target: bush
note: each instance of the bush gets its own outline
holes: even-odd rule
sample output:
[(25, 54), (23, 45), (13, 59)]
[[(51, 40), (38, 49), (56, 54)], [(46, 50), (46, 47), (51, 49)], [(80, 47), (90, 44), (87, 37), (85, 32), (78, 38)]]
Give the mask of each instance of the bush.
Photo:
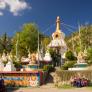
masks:
[(77, 60), (77, 59), (72, 52), (73, 51), (67, 51), (65, 55), (66, 59), (72, 61), (73, 60)]
[(60, 68), (63, 70), (69, 70), (67, 69), (73, 67), (76, 62), (77, 61), (68, 61), (66, 62), (65, 62), (63, 66)]
[(51, 69), (52, 67), (52, 65), (44, 65), (43, 68), (44, 71), (47, 71)]
[(87, 62), (90, 66), (92, 63), (92, 48), (88, 48), (87, 53)]
[(8, 62), (9, 61), (3, 61), (3, 62), (5, 66)]
[(21, 68), (21, 63), (16, 61), (13, 62), (16, 68)]
[(72, 86), (68, 84), (64, 84), (62, 85), (58, 85), (58, 88), (68, 89), (72, 88)]

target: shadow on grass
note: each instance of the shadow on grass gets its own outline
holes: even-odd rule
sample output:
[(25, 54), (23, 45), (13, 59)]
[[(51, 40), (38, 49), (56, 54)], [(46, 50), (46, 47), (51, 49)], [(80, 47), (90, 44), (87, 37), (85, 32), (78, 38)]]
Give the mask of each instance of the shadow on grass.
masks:
[(7, 92), (13, 92), (19, 89), (19, 87), (8, 87), (6, 88)]
[(57, 70), (54, 68), (50, 68), (50, 71), (49, 69), (48, 75), (45, 81), (45, 84), (52, 83), (54, 83), (54, 80), (52, 75), (50, 74), (53, 73)]
[(30, 89), (35, 88), (39, 88), (41, 86), (33, 87), (29, 87), (31, 86), (27, 87), (9, 87), (5, 88), (8, 90), (5, 92), (14, 92), (18, 90), (18, 92), (24, 92), (23, 88), (24, 89)]
[(92, 90), (92, 83), (90, 83), (90, 85), (85, 88), (87, 88)]
[(53, 82), (53, 78), (49, 73), (48, 76), (46, 80), (45, 84), (51, 83), (55, 83)]

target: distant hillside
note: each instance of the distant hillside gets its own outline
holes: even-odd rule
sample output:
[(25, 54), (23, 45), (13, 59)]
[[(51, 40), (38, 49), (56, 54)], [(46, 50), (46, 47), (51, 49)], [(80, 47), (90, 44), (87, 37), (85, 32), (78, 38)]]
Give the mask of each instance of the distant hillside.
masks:
[(92, 25), (88, 25), (84, 26), (81, 26), (80, 29), (80, 36), (79, 34), (79, 30), (78, 30), (74, 32), (69, 36), (68, 36), (65, 38), (67, 45), (70, 50), (74, 50), (73, 49), (78, 52), (80, 49), (83, 50), (86, 48), (91, 47), (92, 47)]

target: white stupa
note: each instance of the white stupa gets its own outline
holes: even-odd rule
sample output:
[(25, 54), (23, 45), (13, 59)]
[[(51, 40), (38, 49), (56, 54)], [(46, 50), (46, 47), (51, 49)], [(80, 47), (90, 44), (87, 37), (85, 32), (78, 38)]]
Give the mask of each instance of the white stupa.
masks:
[(8, 61), (8, 62), (4, 68), (3, 72), (4, 71), (16, 71), (16, 68), (15, 68), (13, 63), (10, 61)]
[(0, 71), (3, 71), (4, 67), (4, 65), (2, 61), (0, 59)]
[(50, 51), (46, 51), (45, 57), (42, 59), (47, 62), (51, 62), (52, 60), (52, 58), (49, 52)]
[(9, 60), (5, 67), (4, 68), (3, 72), (4, 71), (16, 71), (16, 69), (12, 61), (10, 56), (9, 55)]
[(56, 22), (56, 30), (52, 35), (52, 40), (48, 46), (50, 48), (60, 48), (60, 51), (62, 55), (66, 52), (67, 48), (66, 44), (64, 40), (65, 39), (65, 35), (60, 28), (60, 17), (58, 15)]
[[(41, 55), (42, 54), (38, 52), (37, 54), (36, 52), (36, 60), (39, 61), (37, 60), (42, 61), (43, 61), (43, 59)], [(38, 53), (39, 53), (39, 54), (38, 55)]]

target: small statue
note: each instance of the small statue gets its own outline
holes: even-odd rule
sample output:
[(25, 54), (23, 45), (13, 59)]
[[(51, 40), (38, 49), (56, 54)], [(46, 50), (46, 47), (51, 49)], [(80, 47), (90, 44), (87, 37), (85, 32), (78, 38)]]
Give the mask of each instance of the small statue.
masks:
[(1, 56), (2, 61), (7, 61), (7, 56), (3, 51), (2, 58)]
[(78, 58), (77, 63), (85, 63), (85, 59), (84, 58), (85, 56), (83, 52), (81, 51), (78, 53), (77, 60)]
[(32, 53), (30, 57), (31, 57), (29, 64), (36, 64), (37, 63), (36, 60), (36, 54), (34, 52), (33, 55)]

